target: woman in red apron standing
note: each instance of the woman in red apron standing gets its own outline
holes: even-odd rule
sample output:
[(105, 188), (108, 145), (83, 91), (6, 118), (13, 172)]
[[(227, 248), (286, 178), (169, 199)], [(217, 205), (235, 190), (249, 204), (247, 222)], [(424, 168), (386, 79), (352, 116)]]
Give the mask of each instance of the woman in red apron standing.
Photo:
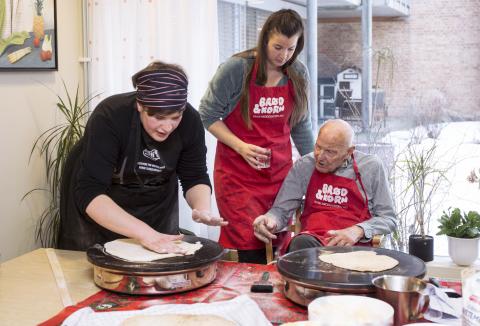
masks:
[(281, 10), (272, 14), (265, 23), (260, 33), (257, 47), (235, 55), (219, 67), (202, 100), (199, 110), (204, 125), (218, 140), (215, 160), (214, 185), (218, 208), (221, 216), (229, 222), (228, 227), (222, 227), (219, 241), (224, 247), (238, 250), (240, 262), (265, 263), (265, 245), (254, 236), (252, 222), (257, 216), (266, 212), (271, 206), (280, 187), (292, 164), (290, 135), (302, 156), (313, 149), (313, 139), (307, 105), (307, 84), (308, 76), (306, 68), (296, 59), (304, 45), (304, 30), (301, 18), (294, 10)]

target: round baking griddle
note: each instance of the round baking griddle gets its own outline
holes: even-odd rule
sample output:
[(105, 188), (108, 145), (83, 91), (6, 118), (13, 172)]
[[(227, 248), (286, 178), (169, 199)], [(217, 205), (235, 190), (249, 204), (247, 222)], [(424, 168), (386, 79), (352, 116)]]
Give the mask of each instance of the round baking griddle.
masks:
[(216, 278), (217, 262), (223, 255), (223, 248), (217, 243), (207, 239), (185, 235), (183, 240), (190, 243), (201, 242), (203, 246), (192, 255), (179, 256), (148, 262), (130, 262), (108, 254), (102, 245), (95, 245), (87, 250), (87, 260), (93, 264), (93, 277), (95, 284), (106, 290), (122, 293), (137, 295), (151, 295), (168, 294), (189, 291), (209, 284)]
[[(426, 267), (424, 262), (420, 258), (397, 251), (380, 248), (362, 247), (318, 247), (305, 249), (289, 253), (279, 258), (277, 264), (277, 268), (280, 274), (286, 279), (302, 285), (309, 288), (325, 291), (348, 293), (363, 293), (374, 292), (374, 287), (371, 282), (374, 277), (381, 275), (398, 275), (418, 277), (420, 278), (424, 276), (426, 272)], [(378, 272), (362, 272), (343, 269), (324, 262), (319, 259), (319, 255), (333, 253), (343, 253), (357, 251), (374, 251), (379, 255), (387, 255), (399, 261), (398, 265), (389, 270)]]
[(207, 265), (220, 259), (223, 254), (223, 249), (218, 243), (211, 240), (194, 236), (184, 235), (183, 241), (195, 244), (198, 240), (203, 246), (193, 255), (179, 256), (148, 262), (135, 262), (127, 261), (111, 255), (107, 253), (102, 245), (95, 245), (87, 250), (87, 258), (89, 262), (96, 266), (117, 271), (137, 273), (166, 273), (193, 269)]

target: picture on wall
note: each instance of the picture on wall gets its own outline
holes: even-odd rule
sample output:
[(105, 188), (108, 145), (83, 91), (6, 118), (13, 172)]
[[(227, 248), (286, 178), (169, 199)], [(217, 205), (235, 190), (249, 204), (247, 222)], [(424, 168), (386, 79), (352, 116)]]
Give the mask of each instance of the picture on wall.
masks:
[(57, 70), (58, 66), (57, 59), (56, 12), (56, 0), (0, 0), (0, 70)]

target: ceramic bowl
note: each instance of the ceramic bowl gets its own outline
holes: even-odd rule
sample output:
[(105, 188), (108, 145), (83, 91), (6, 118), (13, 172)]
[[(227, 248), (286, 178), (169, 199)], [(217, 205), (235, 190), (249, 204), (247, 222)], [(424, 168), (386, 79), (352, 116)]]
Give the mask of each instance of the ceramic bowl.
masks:
[(315, 325), (324, 325), (361, 326), (365, 325), (372, 326), (388, 326), (393, 325), (394, 310), (391, 305), (383, 301), (373, 298), (363, 296), (349, 295), (333, 295), (316, 298), (308, 306), (308, 320), (315, 321)]

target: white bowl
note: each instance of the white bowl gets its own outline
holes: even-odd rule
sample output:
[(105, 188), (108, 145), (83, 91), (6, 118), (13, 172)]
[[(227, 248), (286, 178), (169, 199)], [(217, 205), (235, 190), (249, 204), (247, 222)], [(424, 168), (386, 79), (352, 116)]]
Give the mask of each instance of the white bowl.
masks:
[(449, 326), (445, 324), (439, 324), (435, 323), (431, 322), (433, 323), (420, 323), (406, 324), (402, 326), (433, 326), (437, 325), (438, 326), (438, 325), (443, 326)]
[(322, 325), (363, 326), (388, 326), (393, 325), (394, 310), (391, 305), (383, 301), (373, 298), (363, 296), (349, 295), (332, 295), (314, 299), (308, 306), (308, 320), (315, 321), (315, 325)]

